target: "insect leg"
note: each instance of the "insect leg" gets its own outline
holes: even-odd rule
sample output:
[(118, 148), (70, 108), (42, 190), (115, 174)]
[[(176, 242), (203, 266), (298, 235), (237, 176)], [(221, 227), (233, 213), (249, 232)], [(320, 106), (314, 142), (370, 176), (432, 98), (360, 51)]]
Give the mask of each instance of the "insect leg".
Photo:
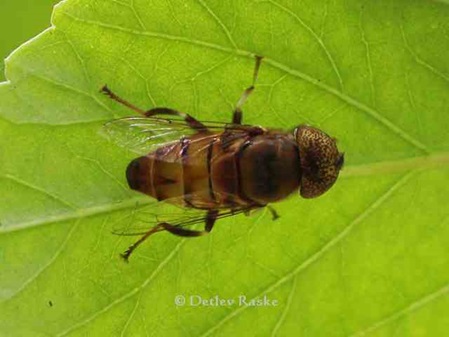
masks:
[(272, 220), (276, 220), (280, 217), (276, 210), (271, 206), (269, 204), (267, 207), (270, 212), (272, 216)]
[(257, 79), (260, 66), (263, 57), (259, 56), (255, 56), (256, 60), (253, 76), (253, 78), (252, 85), (246, 89), (245, 90), (238, 101), (236, 105), (235, 109), (233, 113), (232, 124), (241, 124), (242, 120), (242, 112), (241, 108), (255, 88), (255, 83)]
[(188, 114), (183, 113), (176, 110), (171, 109), (167, 108), (155, 108), (145, 111), (139, 108), (127, 101), (123, 99), (114, 93), (113, 93), (106, 85), (102, 87), (100, 91), (119, 103), (133, 110), (146, 117), (151, 117), (157, 115), (173, 115), (178, 116), (184, 119), (187, 124), (192, 128), (201, 132), (207, 131), (207, 127), (203, 124)]
[(121, 257), (127, 262), (128, 262), (129, 257), (136, 248), (142, 243), (151, 235), (159, 231), (163, 230), (163, 228), (162, 224), (159, 224), (152, 228), (146, 233), (138, 240), (130, 246), (129, 247), (124, 253), (120, 254)]
[(129, 247), (125, 252), (119, 255), (127, 262), (128, 262), (130, 256), (137, 247), (141, 244), (151, 235), (159, 231), (166, 230), (173, 234), (180, 236), (187, 237), (194, 237), (201, 236), (207, 234), (211, 231), (216, 220), (218, 215), (218, 210), (211, 210), (207, 212), (205, 222), (205, 230), (202, 231), (186, 229), (178, 226), (175, 226), (165, 222), (159, 224), (152, 228), (146, 233), (138, 240)]
[(160, 224), (164, 229), (175, 235), (186, 237), (193, 237), (202, 236), (208, 234), (212, 229), (218, 215), (218, 210), (211, 210), (206, 214), (205, 225), (205, 229), (201, 231), (188, 229), (178, 226), (176, 226), (166, 223)]
[(145, 115), (145, 111), (139, 108), (125, 100), (118, 96), (114, 93), (105, 85), (100, 89), (100, 93), (101, 92), (108, 96), (112, 99), (125, 106), (139, 113), (140, 114)]
[(191, 128), (201, 132), (203, 132), (207, 131), (207, 127), (205, 125), (188, 114), (172, 109), (168, 108), (164, 108), (163, 107), (159, 108), (154, 108), (147, 111), (142, 114), (147, 117), (152, 117), (158, 115), (171, 115), (178, 116), (184, 119), (185, 121)]

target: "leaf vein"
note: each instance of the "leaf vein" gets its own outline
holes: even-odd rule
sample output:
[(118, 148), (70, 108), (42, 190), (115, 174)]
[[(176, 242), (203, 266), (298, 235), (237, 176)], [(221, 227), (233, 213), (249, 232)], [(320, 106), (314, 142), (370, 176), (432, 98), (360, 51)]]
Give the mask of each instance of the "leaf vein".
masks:
[(72, 235), (82, 219), (78, 219), (70, 229), (59, 247), (48, 261), (48, 262), (39, 269), (29, 278), (25, 281), (23, 283), (17, 290), (8, 297), (0, 301), (1, 302), (8, 300), (8, 301), (15, 297), (23, 291), (47, 269), (53, 264), (63, 251)]
[(271, 337), (275, 337), (278, 333), (278, 332), (282, 325), (291, 307), (293, 296), (295, 292), (296, 288), (296, 278), (295, 276), (292, 282), (292, 286), (287, 299), (287, 302), (283, 310), (280, 318), (277, 322), (273, 329), (271, 336)]
[[(90, 98), (98, 105), (106, 110), (110, 112), (112, 112), (111, 108), (109, 107), (96, 97), (92, 94), (76, 88), (72, 86), (59, 82), (53, 79), (51, 79), (40, 74), (38, 74), (34, 73), (29, 75), (49, 83), (58, 87), (66, 89), (66, 90), (74, 92)], [(78, 123), (74, 123), (72, 124), (76, 124)]]
[(324, 43), (321, 37), (317, 35), (313, 29), (308, 25), (294, 12), (290, 9), (281, 5), (277, 2), (273, 0), (268, 0), (266, 1), (277, 7), (291, 16), (314, 38), (324, 52), (334, 71), (337, 77), (341, 92), (343, 89), (343, 82), (342, 78), (335, 61), (328, 49)]
[(94, 320), (98, 317), (107, 312), (117, 305), (118, 305), (131, 298), (135, 295), (139, 293), (149, 284), (153, 281), (153, 280), (165, 266), (165, 265), (169, 263), (181, 248), (185, 241), (185, 239), (181, 239), (175, 247), (161, 262), (144, 282), (127, 293), (113, 301), (108, 305), (99, 310), (87, 317), (83, 320), (73, 325), (72, 326), (56, 335), (57, 337), (61, 337), (65, 336), (74, 331), (88, 324)]
[(428, 70), (442, 79), (449, 83), (449, 76), (443, 73), (418, 56), (416, 52), (412, 49), (406, 37), (402, 22), (400, 22), (400, 26), (401, 34), (405, 47), (407, 50), (412, 56), (415, 61), (415, 62), (424, 67)]
[[(394, 184), (383, 194), (370, 205), (358, 216), (342, 231), (324, 245), (307, 259), (277, 281), (271, 284), (254, 297), (261, 297), (265, 294), (270, 293), (291, 279), (307, 269), (311, 265), (315, 263), (336, 245), (349, 235), (355, 227), (385, 203), (395, 192), (409, 181), (416, 172), (412, 171), (405, 175)], [(209, 336), (220, 327), (233, 318), (237, 316), (248, 308), (247, 306), (243, 306), (231, 311), (213, 326), (209, 329), (200, 335), (200, 337), (204, 337)]]
[(131, 0), (130, 8), (132, 9), (134, 15), (137, 20), (137, 21), (143, 30), (145, 30), (147, 29), (145, 25), (140, 16), (135, 7), (134, 0)]
[(140, 291), (140, 295), (137, 298), (135, 305), (131, 313), (130, 314), (128, 319), (125, 324), (121, 333), (121, 337), (124, 337), (127, 330), (131, 322), (135, 315), (140, 304), (141, 296), (142, 293)]
[(43, 225), (48, 225), (54, 223), (75, 220), (79, 218), (85, 218), (102, 214), (106, 214), (139, 206), (150, 203), (151, 199), (146, 196), (140, 196), (138, 197), (131, 198), (117, 204), (106, 204), (78, 209), (76, 209), (72, 212), (67, 212), (42, 218), (41, 219), (37, 218), (29, 221), (14, 225), (0, 227), (0, 235), (30, 228), (31, 227)]
[(386, 325), (398, 320), (404, 316), (408, 314), (412, 313), (420, 309), (426, 305), (449, 293), (449, 283), (435, 291), (411, 303), (406, 307), (393, 313), (377, 322), (373, 324), (369, 327), (365, 329), (350, 335), (350, 337), (355, 337), (364, 336), (373, 332)]
[(211, 8), (207, 6), (207, 4), (202, 0), (196, 0), (213, 18), (223, 31), (234, 48), (238, 49), (238, 47), (235, 42), (229, 30), (228, 29), (217, 15), (213, 12)]
[(363, 13), (364, 7), (362, 6), (360, 11), (359, 20), (359, 27), (361, 34), (362, 42), (365, 48), (366, 53), (366, 60), (368, 68), (371, 93), (371, 103), (374, 107), (375, 105), (375, 89), (373, 79), (373, 74), (371, 58), (370, 53), (370, 48), (368, 40), (366, 39), (366, 35), (365, 30), (363, 26)]
[[(355, 107), (374, 119), (392, 132), (406, 141), (413, 146), (426, 153), (430, 153), (428, 149), (425, 145), (389, 120), (374, 109), (364, 104), (334, 88), (325, 84), (318, 80), (308, 75), (292, 69), (285, 65), (272, 59), (265, 58), (264, 61), (274, 67), (284, 71), (309, 83), (335, 96), (350, 105)], [(248, 51), (240, 49), (233, 49), (209, 42), (199, 40), (156, 32), (147, 31), (143, 32), (97, 21), (84, 19), (74, 16), (66, 12), (61, 13), (76, 21), (130, 34), (140, 35), (162, 39), (181, 42), (221, 51), (228, 53), (233, 53), (237, 55), (252, 58), (254, 54)]]
[(51, 193), (40, 187), (32, 184), (14, 176), (9, 174), (4, 174), (3, 177), (23, 186), (47, 196), (56, 201), (72, 209), (76, 209), (76, 205), (73, 204), (63, 199), (59, 196)]

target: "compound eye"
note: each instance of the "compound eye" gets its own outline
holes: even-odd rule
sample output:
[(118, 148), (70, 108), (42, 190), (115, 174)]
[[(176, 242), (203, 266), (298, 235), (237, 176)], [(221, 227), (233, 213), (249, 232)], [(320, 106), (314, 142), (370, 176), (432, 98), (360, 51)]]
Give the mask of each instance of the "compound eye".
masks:
[(319, 196), (327, 191), (335, 182), (338, 176), (340, 170), (344, 162), (344, 155), (338, 152), (335, 139), (334, 139), (319, 129), (308, 126), (299, 126), (295, 131), (296, 141), (298, 145), (301, 167), (300, 195), (305, 198), (313, 198)]

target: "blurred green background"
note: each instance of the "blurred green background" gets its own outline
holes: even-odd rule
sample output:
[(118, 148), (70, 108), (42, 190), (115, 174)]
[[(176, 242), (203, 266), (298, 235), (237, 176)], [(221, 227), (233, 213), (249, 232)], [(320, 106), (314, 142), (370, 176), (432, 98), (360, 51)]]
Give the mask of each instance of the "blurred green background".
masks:
[(23, 43), (35, 36), (45, 29), (50, 26), (50, 21), (53, 5), (60, 1), (57, 0), (0, 0), (0, 55), (1, 59), (0, 68), (0, 82), (5, 80), (4, 69), (4, 60), (9, 54)]

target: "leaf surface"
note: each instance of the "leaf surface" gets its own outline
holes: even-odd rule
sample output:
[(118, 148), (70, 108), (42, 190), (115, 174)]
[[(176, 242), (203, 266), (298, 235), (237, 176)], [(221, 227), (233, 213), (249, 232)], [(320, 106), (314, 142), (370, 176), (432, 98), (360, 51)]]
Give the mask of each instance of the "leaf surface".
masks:
[[(10, 336), (81, 336), (85, 335), (138, 336), (268, 336), (441, 336), (446, 334), (449, 314), (449, 212), (446, 206), (449, 189), (449, 94), (449, 7), (444, 2), (416, 1), (291, 1), (287, 0), (227, 1), (68, 0), (58, 5), (52, 17), (53, 27), (20, 48), (5, 61), (7, 82), (0, 84), (0, 193), (4, 196), (0, 211), (0, 334)], [(338, 139), (347, 161), (338, 183), (324, 196), (310, 201), (293, 196), (275, 207), (282, 217), (273, 223), (267, 211), (248, 217), (242, 215), (220, 221), (208, 237), (187, 240), (160, 233), (138, 249), (128, 265), (117, 257), (135, 238), (112, 236), (114, 226), (146, 222), (141, 206), (153, 201), (129, 190), (123, 173), (134, 155), (98, 135), (103, 123), (133, 113), (97, 92), (104, 84), (142, 109), (164, 106), (187, 112), (201, 120), (230, 121), (232, 108), (251, 80), (255, 54), (265, 56), (255, 91), (244, 108), (244, 122), (288, 129), (302, 123), (314, 124)], [(254, 307), (239, 303), (239, 296), (276, 300), (278, 305)], [(205, 299), (234, 299), (232, 305), (196, 305), (199, 296)], [(186, 306), (175, 306), (176, 295), (186, 296)]]

